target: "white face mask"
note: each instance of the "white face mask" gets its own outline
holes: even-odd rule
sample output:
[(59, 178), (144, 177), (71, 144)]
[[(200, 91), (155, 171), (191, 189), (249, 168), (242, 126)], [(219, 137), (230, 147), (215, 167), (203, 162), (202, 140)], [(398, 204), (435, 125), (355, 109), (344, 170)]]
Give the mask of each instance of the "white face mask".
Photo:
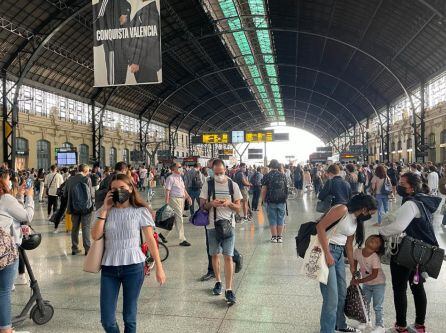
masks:
[(216, 182), (223, 183), (225, 181), (226, 177), (225, 175), (216, 175), (214, 178)]

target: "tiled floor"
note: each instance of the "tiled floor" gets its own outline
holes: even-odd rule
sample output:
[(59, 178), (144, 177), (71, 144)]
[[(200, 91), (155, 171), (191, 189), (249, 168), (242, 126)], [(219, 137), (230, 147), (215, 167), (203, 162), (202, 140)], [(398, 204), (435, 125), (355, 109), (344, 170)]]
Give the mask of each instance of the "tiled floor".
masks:
[[(168, 280), (166, 286), (158, 287), (153, 276), (146, 280), (139, 303), (138, 332), (243, 332), (318, 332), (319, 315), (321, 304), (321, 298), (318, 285), (300, 274), (300, 262), (296, 257), (294, 238), (300, 224), (318, 215), (314, 213), (315, 199), (307, 195), (288, 203), (289, 211), (284, 244), (269, 244), (270, 236), (267, 223), (262, 212), (257, 213), (254, 223), (238, 225), (236, 247), (244, 256), (244, 269), (235, 276), (235, 287), (238, 303), (231, 308), (227, 307), (222, 297), (211, 296), (213, 281), (200, 283), (199, 278), (205, 271), (207, 264), (204, 230), (188, 224), (185, 228), (187, 237), (193, 246), (189, 248), (179, 247), (174, 234), (169, 241), (170, 256), (164, 264)], [(28, 319), (19, 329), (33, 332), (58, 333), (101, 332), (99, 309), (99, 276), (82, 272), (83, 256), (71, 256), (69, 235), (65, 233), (53, 234), (51, 226), (45, 220), (46, 206), (37, 205), (34, 225), (44, 235), (43, 242), (39, 248), (28, 253), (43, 294), (55, 308), (54, 318), (45, 326), (38, 326)], [(427, 323), (430, 332), (438, 333), (445, 332), (446, 292), (446, 268), (437, 280), (430, 280), (426, 285), (429, 300)], [(30, 289), (25, 286), (17, 286), (13, 300), (15, 313), (19, 311), (29, 297)], [(390, 282), (386, 289), (385, 312), (385, 324), (390, 327), (394, 321), (394, 314)], [(440, 226), (441, 216), (437, 216), (435, 221), (438, 238), (446, 247), (446, 231)], [(414, 319), (413, 300), (409, 296), (409, 322)], [(154, 207), (160, 206), (160, 199), (155, 199)], [(118, 319), (121, 323), (121, 306), (119, 305)], [(390, 281), (389, 269), (385, 265), (385, 272)], [(377, 232), (370, 225), (366, 232)]]

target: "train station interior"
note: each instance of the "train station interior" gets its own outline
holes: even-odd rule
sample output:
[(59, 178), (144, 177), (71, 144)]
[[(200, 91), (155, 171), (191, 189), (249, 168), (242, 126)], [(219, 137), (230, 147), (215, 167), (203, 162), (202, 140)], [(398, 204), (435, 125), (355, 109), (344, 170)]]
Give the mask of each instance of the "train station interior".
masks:
[[(446, 1), (440, 0), (0, 0), (0, 64), (2, 119), (0, 150), (0, 306), (0, 333), (41, 333), (124, 332), (282, 332), (445, 333), (446, 287), (445, 257), (446, 235)], [(357, 226), (364, 225), (364, 242), (354, 244), (354, 253), (365, 253), (370, 235), (378, 235), (386, 254), (393, 254), (390, 265), (376, 249), (373, 273), (361, 268), (362, 290), (373, 294), (373, 302), (359, 292), (365, 322), (348, 316), (344, 292), (355, 288), (348, 242), (358, 235)], [(323, 258), (316, 262), (327, 269), (328, 283), (308, 274), (308, 259), (296, 256), (296, 236), (308, 221), (322, 221), (313, 234), (320, 243)], [(113, 237), (96, 239), (100, 230), (128, 228), (107, 223), (125, 209), (144, 209), (138, 229), (114, 231), (117, 237), (129, 237), (109, 247), (103, 245), (96, 275), (85, 269), (100, 241), (110, 245)], [(420, 231), (421, 248), (441, 259), (416, 259), (410, 268), (402, 264), (392, 244), (416, 238)], [(340, 224), (350, 215), (355, 228), (340, 245), (332, 239), (348, 227), (319, 230), (341, 205), (346, 212), (333, 220)], [(128, 294), (137, 281), (125, 284), (122, 272), (134, 265), (145, 270), (139, 291)], [(380, 308), (364, 273), (384, 276)], [(232, 236), (218, 239), (218, 210), (227, 212)], [(223, 200), (215, 205), (219, 173), (230, 185)], [(86, 187), (88, 212), (79, 213), (76, 199)], [(111, 296), (111, 269), (116, 267), (119, 297)], [(170, 232), (159, 226), (167, 207), (172, 211)], [(215, 269), (214, 238), (221, 256), (221, 280)], [(344, 254), (337, 264), (330, 264), (335, 247), (343, 247)], [(410, 213), (414, 213), (397, 235), (387, 233), (394, 228)], [(139, 216), (129, 214), (123, 225), (135, 228)], [(194, 222), (198, 212), (206, 212), (208, 226)], [(124, 259), (131, 236), (137, 250)], [(39, 243), (27, 250), (30, 235), (39, 235)], [(327, 192), (331, 199), (326, 210), (319, 209)], [(335, 177), (347, 187), (333, 189)], [(329, 299), (343, 309), (328, 309)], [(345, 201), (336, 199), (339, 193), (346, 190)], [(400, 282), (404, 266), (408, 281)], [(116, 194), (122, 190), (128, 195), (123, 200)], [(140, 245), (149, 244), (147, 255)], [(369, 213), (369, 221), (358, 221)], [(427, 223), (423, 229), (413, 223)]]

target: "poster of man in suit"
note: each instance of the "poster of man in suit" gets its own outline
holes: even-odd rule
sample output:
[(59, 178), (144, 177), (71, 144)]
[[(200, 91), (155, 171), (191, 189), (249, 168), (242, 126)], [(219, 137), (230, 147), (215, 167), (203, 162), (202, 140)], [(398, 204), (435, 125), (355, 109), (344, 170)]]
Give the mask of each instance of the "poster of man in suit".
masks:
[(125, 85), (147, 84), (162, 83), (161, 36), (160, 7), (160, 0), (92, 0), (93, 9), (94, 57), (94, 76), (95, 86), (99, 87)]

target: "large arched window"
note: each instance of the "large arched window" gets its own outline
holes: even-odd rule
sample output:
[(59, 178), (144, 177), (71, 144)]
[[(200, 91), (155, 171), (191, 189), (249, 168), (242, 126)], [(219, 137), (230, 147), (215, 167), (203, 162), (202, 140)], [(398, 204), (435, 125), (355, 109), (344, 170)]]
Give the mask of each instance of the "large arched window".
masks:
[(89, 162), (89, 146), (85, 144), (81, 144), (79, 147), (79, 163), (82, 164), (88, 164)]
[(408, 138), (406, 142), (406, 149), (412, 149), (412, 139), (410, 138)]
[(111, 168), (112, 167), (114, 167), (117, 162), (117, 152), (116, 148), (112, 147), (110, 149), (109, 159)]
[(124, 148), (122, 152), (122, 160), (126, 163), (128, 164), (129, 162), (129, 149), (125, 148)]
[(397, 145), (397, 149), (400, 150), (402, 150), (402, 142), (403, 141), (399, 140)]
[(28, 140), (24, 138), (18, 137), (15, 140), (15, 147), (16, 159), (15, 168), (19, 170), (26, 169), (27, 167), (28, 160), (29, 150)]
[(396, 151), (395, 143), (394, 140), (391, 144), (391, 151), (394, 152)]
[(51, 164), (50, 153), (50, 142), (46, 140), (38, 140), (37, 143), (37, 168), (39, 169), (43, 168), (41, 169), (49, 170)]

